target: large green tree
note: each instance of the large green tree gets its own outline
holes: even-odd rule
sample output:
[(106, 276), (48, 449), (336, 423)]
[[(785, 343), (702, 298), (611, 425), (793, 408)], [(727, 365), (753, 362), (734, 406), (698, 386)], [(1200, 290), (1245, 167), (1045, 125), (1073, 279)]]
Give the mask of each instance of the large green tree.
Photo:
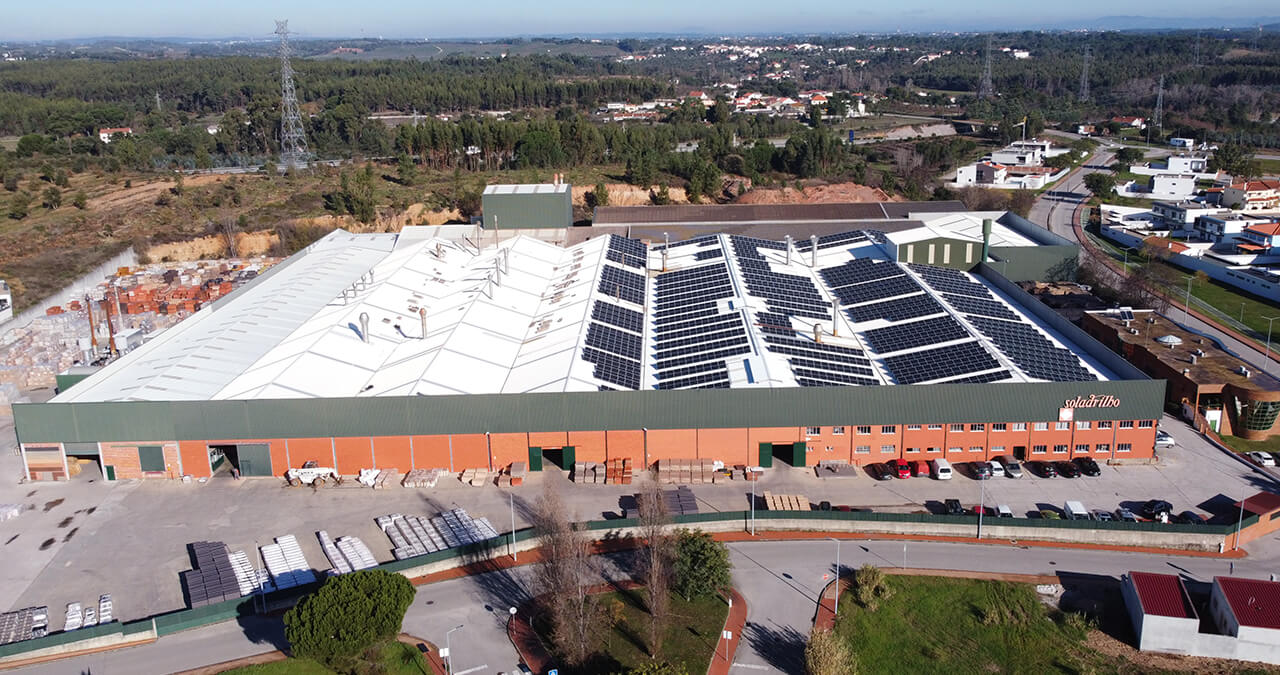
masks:
[(413, 587), (406, 577), (378, 570), (365, 570), (329, 578), (319, 590), (305, 597), (284, 615), (285, 633), (294, 656), (313, 659), (337, 668), (342, 667), (379, 642), (393, 638), (400, 631), (403, 618), (415, 595)]
[(675, 576), (674, 590), (686, 599), (713, 594), (730, 585), (730, 576), (731, 564), (727, 547), (723, 543), (715, 541), (707, 532), (682, 529), (677, 536), (673, 569)]

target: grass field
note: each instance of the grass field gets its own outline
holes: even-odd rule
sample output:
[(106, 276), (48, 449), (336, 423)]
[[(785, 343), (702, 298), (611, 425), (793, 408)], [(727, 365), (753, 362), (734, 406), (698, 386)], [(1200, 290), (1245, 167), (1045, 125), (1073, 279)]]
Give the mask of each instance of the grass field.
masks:
[[(375, 664), (369, 664), (370, 670), (360, 672), (375, 672), (385, 675), (435, 675), (434, 669), (426, 662), (421, 653), (413, 646), (399, 642), (392, 642), (383, 647), (380, 660)], [(224, 675), (333, 675), (333, 671), (312, 660), (292, 658), (272, 663), (250, 666), (224, 671)]]
[[(705, 673), (727, 616), (728, 606), (720, 597), (696, 598), (689, 603), (673, 592), (670, 601), (670, 621), (658, 659), (684, 668), (687, 673)], [(645, 608), (643, 588), (599, 595), (612, 624), (612, 629), (598, 631), (596, 648), (601, 655), (588, 666), (587, 671), (605, 673), (622, 672), (652, 661), (646, 648), (649, 630), (649, 615)]]
[(1233, 450), (1239, 453), (1243, 453), (1255, 451), (1272, 452), (1280, 452), (1280, 436), (1275, 436), (1263, 441), (1252, 441), (1233, 436), (1223, 435), (1221, 438), (1224, 444)]

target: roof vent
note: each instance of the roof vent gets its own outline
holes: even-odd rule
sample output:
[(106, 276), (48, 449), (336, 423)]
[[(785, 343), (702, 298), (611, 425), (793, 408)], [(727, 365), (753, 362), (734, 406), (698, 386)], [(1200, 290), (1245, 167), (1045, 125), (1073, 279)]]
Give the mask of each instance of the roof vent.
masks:
[(812, 267), (817, 268), (818, 243), (818, 235), (811, 235), (810, 240), (812, 248)]
[(369, 341), (369, 316), (366, 312), (362, 312), (359, 316), (360, 326), (361, 330), (360, 332), (362, 341), (367, 344)]
[(1171, 347), (1182, 344), (1183, 340), (1179, 337), (1174, 335), (1164, 335), (1156, 338), (1156, 341), (1167, 346)]
[(1190, 354), (1190, 363), (1194, 365), (1198, 363), (1198, 358), (1199, 358), (1196, 354), (1192, 354), (1191, 356)]

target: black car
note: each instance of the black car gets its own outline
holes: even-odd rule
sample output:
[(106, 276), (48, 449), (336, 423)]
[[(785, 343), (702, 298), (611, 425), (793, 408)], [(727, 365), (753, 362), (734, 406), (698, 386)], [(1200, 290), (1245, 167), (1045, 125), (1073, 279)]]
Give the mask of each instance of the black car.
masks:
[(1073, 460), (1075, 464), (1085, 476), (1095, 477), (1100, 476), (1100, 468), (1096, 462), (1092, 458), (1086, 457), (1080, 457)]
[(1184, 511), (1177, 516), (1173, 522), (1195, 525), (1205, 525), (1206, 521), (1204, 517), (1192, 511)]
[(1069, 461), (1061, 461), (1056, 463), (1056, 469), (1060, 475), (1066, 478), (1075, 478), (1080, 477), (1081, 472), (1077, 465)]
[(992, 471), (990, 466), (985, 462), (970, 462), (970, 468), (975, 479), (981, 480), (985, 480), (992, 477)]
[(947, 515), (964, 515), (964, 510), (959, 500), (955, 499), (946, 499), (944, 502)]
[(894, 480), (894, 471), (882, 463), (872, 463), (867, 466), (866, 470), (869, 475), (876, 480), (881, 481)]
[(1140, 510), (1143, 517), (1154, 520), (1158, 518), (1161, 514), (1171, 514), (1173, 507), (1168, 501), (1156, 499), (1152, 499), (1144, 503)]
[(1034, 472), (1044, 478), (1054, 478), (1059, 474), (1053, 464), (1049, 462), (1038, 461), (1028, 463)]

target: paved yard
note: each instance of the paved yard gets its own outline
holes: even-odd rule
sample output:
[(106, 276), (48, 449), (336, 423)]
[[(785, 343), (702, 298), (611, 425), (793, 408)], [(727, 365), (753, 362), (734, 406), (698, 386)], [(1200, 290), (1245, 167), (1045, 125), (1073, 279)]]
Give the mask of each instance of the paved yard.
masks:
[[(494, 486), (474, 488), (446, 478), (436, 489), (287, 488), (277, 479), (214, 480), (204, 485), (169, 482), (90, 482), (85, 477), (72, 483), (15, 485), (12, 479), (0, 486), (0, 502), (16, 501), (34, 506), (18, 518), (0, 524), (0, 540), (7, 563), (0, 572), (0, 605), (11, 608), (40, 604), (49, 605), (52, 627), (58, 628), (67, 601), (91, 602), (101, 593), (112, 593), (117, 617), (127, 620), (184, 607), (178, 573), (191, 565), (185, 545), (195, 540), (220, 540), (258, 561), (255, 547), (283, 534), (295, 534), (309, 562), (318, 570), (329, 568), (314, 534), (324, 528), (332, 536), (360, 536), (380, 561), (391, 559), (389, 541), (373, 522), (375, 517), (394, 512), (425, 515), (460, 506), (476, 517), (487, 516), (501, 533), (510, 529), (512, 511), (508, 491)], [(1019, 515), (1046, 505), (1060, 507), (1065, 499), (1079, 499), (1088, 507), (1112, 510), (1121, 502), (1139, 502), (1156, 497), (1170, 500), (1177, 510), (1193, 508), (1206, 512), (1270, 484), (1270, 479), (1247, 464), (1214, 449), (1184, 426), (1167, 419), (1162, 425), (1180, 441), (1177, 447), (1163, 451), (1159, 465), (1104, 466), (1102, 477), (995, 479), (986, 482), (986, 505), (1007, 504)], [(776, 468), (768, 471), (756, 490), (805, 495), (815, 503), (822, 500), (888, 511), (922, 511), (928, 502), (957, 497), (967, 506), (977, 504), (981, 483), (961, 475), (948, 482), (921, 478), (876, 482), (862, 473), (851, 479), (818, 480), (811, 469)], [(577, 486), (558, 473), (544, 472), (513, 492), (516, 527), (524, 527), (528, 500), (536, 499), (545, 480), (557, 482), (578, 519), (595, 519), (617, 513), (620, 497), (636, 490), (636, 486)], [(749, 506), (749, 483), (730, 481), (715, 485), (693, 486), (703, 510), (741, 510)], [(1, 450), (0, 469), (6, 477), (14, 476), (12, 450)], [(40, 550), (48, 538), (56, 541)]]

